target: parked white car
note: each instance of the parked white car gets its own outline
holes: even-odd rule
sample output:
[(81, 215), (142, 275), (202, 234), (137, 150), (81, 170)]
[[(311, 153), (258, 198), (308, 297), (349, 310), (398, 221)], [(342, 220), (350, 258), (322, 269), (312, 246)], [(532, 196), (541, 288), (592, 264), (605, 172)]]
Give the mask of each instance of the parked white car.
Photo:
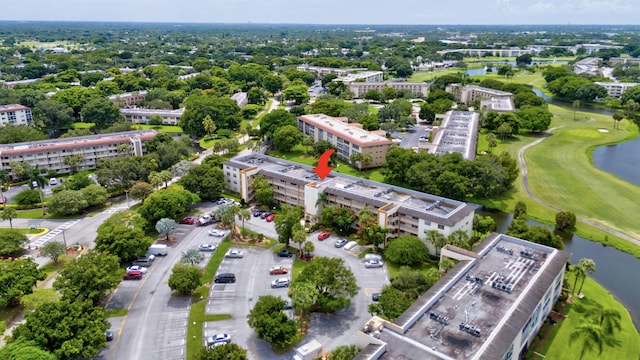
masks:
[(134, 265), (126, 268), (126, 272), (128, 273), (132, 271), (139, 271), (143, 274), (147, 274), (145, 273), (149, 270), (145, 267), (136, 265)]
[(381, 267), (384, 265), (382, 261), (378, 260), (366, 260), (365, 263), (365, 267), (368, 268), (376, 268)]
[(217, 229), (211, 229), (209, 232), (209, 236), (222, 237), (226, 236), (225, 235), (225, 232), (221, 230)]

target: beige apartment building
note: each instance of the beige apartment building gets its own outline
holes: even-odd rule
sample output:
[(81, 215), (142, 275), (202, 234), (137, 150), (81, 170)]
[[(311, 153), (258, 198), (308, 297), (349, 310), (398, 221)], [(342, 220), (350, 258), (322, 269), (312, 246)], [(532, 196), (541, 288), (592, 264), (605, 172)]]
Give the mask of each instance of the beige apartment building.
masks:
[(32, 114), (30, 108), (19, 104), (10, 104), (8, 105), (0, 105), (0, 126), (4, 127), (9, 124), (16, 125), (29, 125), (32, 121)]
[(599, 85), (605, 88), (609, 97), (615, 97), (619, 98), (628, 89), (640, 85), (640, 83), (616, 82), (595, 82), (595, 84)]
[(70, 173), (71, 169), (64, 161), (65, 157), (71, 155), (80, 155), (84, 158), (80, 165), (80, 169), (95, 169), (99, 159), (117, 157), (121, 152), (121, 146), (125, 145), (132, 156), (142, 156), (146, 151), (145, 143), (154, 138), (158, 133), (154, 130), (144, 130), (142, 131), (133, 131), (67, 138), (54, 139), (30, 142), (0, 145), (0, 169), (9, 169), (10, 176), (14, 176), (10, 163), (13, 161), (29, 163), (32, 167), (38, 166), (44, 170), (53, 170), (59, 173)]
[(185, 109), (183, 108), (175, 110), (153, 109), (139, 108), (121, 108), (120, 111), (127, 121), (133, 124), (148, 124), (151, 117), (155, 115), (161, 116), (163, 125), (178, 125), (181, 117), (183, 114)]
[(109, 96), (109, 100), (113, 102), (115, 106), (119, 107), (136, 105), (146, 100), (147, 91), (140, 91), (138, 92), (133, 92), (120, 94)]
[(408, 91), (418, 97), (428, 97), (429, 85), (424, 82), (393, 82), (389, 81), (387, 82), (349, 82), (349, 91), (354, 98), (362, 98), (369, 90), (376, 90), (382, 92), (385, 87), (389, 87), (399, 91)]
[[(261, 174), (271, 183), (274, 193), (274, 199), (277, 203), (303, 207), (307, 219), (314, 222), (320, 214), (321, 206), (318, 202), (322, 193), (326, 194), (326, 205), (345, 207), (352, 209), (357, 213), (365, 206), (369, 207), (380, 225), (388, 229), (388, 239), (403, 235), (414, 235), (425, 241), (428, 231), (435, 230), (446, 236), (458, 230), (471, 234), (475, 207), (466, 203), (437, 196), (333, 172), (324, 179), (320, 179), (308, 166), (260, 154), (253, 154), (246, 156), (233, 158), (223, 164), (226, 188), (237, 193), (248, 202), (254, 201), (256, 195), (251, 186), (256, 175)], [(436, 252), (430, 243), (426, 242), (431, 252)]]
[(304, 64), (296, 67), (297, 70), (300, 71), (315, 73), (320, 78), (326, 75), (331, 74), (335, 74), (340, 77), (345, 76), (349, 74), (358, 72), (367, 71), (367, 68), (335, 68), (315, 66), (309, 66), (308, 64)]
[(338, 149), (336, 155), (341, 159), (349, 163), (351, 155), (358, 153), (371, 156), (371, 163), (366, 167), (361, 164), (356, 164), (362, 168), (370, 168), (382, 166), (386, 161), (386, 154), (393, 143), (384, 136), (384, 131), (365, 131), (360, 123), (347, 123), (347, 118), (336, 118), (321, 114), (312, 114), (298, 117), (298, 125), (300, 130), (307, 136), (312, 136), (315, 141), (325, 140), (330, 142)]
[(488, 100), (492, 98), (508, 98), (512, 103), (514, 94), (508, 92), (472, 85), (465, 85), (458, 83), (447, 85), (445, 91), (453, 94), (456, 99), (464, 104), (469, 105), (478, 100)]

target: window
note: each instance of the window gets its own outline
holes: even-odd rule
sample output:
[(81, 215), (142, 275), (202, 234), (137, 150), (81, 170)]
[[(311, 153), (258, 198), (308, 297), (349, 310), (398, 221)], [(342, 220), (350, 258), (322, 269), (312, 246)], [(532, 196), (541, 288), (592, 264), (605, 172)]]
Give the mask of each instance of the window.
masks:
[(443, 230), (445, 229), (445, 226), (440, 224), (438, 224), (438, 229)]

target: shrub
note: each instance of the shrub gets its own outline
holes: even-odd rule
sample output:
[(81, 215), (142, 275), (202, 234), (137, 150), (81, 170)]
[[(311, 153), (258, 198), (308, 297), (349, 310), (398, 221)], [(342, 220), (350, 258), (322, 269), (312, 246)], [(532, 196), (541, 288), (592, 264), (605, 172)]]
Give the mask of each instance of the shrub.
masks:
[(41, 202), (39, 190), (34, 190), (28, 189), (22, 191), (15, 196), (14, 199), (18, 205), (32, 205), (37, 204)]

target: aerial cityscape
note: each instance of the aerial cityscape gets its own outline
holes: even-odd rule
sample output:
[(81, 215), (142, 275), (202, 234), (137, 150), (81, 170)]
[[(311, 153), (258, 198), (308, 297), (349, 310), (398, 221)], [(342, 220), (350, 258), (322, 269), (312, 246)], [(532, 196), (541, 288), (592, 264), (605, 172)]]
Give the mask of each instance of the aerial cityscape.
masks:
[(638, 4), (623, 0), (546, 2), (500, 0), (481, 5), (467, 1), (431, 5), (412, 1), (295, 3), (288, 1), (188, 1), (179, 8), (169, 1), (58, 1), (53, 4), (27, 0), (4, 5), (6, 14), (0, 26), (0, 360), (135, 359), (174, 360), (269, 359), (322, 360), (523, 359), (636, 359), (640, 357), (640, 286), (633, 275), (640, 264), (640, 160), (640, 26), (637, 22)]

